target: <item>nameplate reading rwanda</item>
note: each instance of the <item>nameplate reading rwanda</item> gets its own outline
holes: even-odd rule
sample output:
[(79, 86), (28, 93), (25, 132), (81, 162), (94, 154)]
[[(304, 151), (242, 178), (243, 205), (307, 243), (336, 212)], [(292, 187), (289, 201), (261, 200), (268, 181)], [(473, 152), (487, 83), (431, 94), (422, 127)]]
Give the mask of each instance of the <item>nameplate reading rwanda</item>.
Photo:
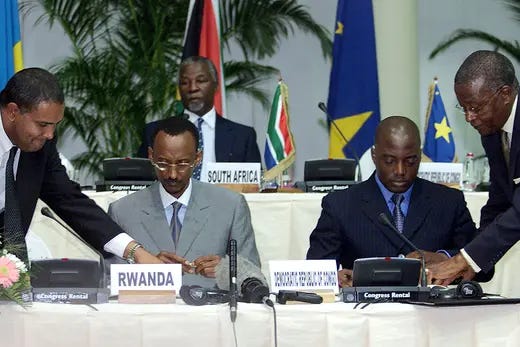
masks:
[(217, 162), (219, 163), (210, 162), (205, 164), (201, 175), (203, 181), (214, 184), (260, 184), (261, 174), (261, 168), (260, 163), (229, 163)]
[(331, 290), (335, 293), (339, 293), (339, 287), (337, 275), (337, 268), (335, 260), (286, 260), (282, 261), (269, 261), (269, 267), (271, 283), (271, 290), (275, 292), (282, 290), (313, 291), (318, 290)]
[(120, 290), (174, 290), (178, 294), (182, 283), (182, 266), (179, 264), (111, 264), (111, 295), (118, 295)]

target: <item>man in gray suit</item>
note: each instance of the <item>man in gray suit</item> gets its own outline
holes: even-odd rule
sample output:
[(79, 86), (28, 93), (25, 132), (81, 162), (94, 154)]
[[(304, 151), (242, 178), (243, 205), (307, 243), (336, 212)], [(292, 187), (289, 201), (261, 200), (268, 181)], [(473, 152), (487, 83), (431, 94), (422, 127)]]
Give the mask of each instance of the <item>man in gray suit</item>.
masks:
[(183, 284), (210, 287), (215, 285), (215, 268), (226, 253), (229, 239), (237, 239), (238, 257), (243, 257), (260, 267), (260, 262), (250, 218), (250, 211), (243, 196), (227, 189), (191, 179), (193, 168), (202, 160), (202, 152), (197, 150), (198, 144), (198, 130), (190, 121), (177, 117), (172, 117), (159, 122), (153, 137), (152, 147), (148, 147), (148, 156), (155, 168), (159, 180), (149, 187), (125, 197), (111, 204), (109, 208), (109, 215), (133, 237), (151, 252), (156, 254), (163, 262), (183, 264)]

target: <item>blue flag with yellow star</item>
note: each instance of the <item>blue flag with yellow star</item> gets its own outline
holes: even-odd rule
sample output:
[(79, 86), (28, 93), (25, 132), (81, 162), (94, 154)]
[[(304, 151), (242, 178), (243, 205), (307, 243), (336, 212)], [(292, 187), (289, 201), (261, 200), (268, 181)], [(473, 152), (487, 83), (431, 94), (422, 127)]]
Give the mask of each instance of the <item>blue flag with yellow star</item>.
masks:
[(455, 145), (452, 130), (450, 126), (437, 83), (436, 79), (429, 89), (429, 104), (427, 113), (425, 137), (423, 149), (424, 155), (434, 162), (453, 162), (455, 157)]
[(332, 68), (330, 78), (328, 102), (328, 111), (332, 119), (349, 142), (347, 146), (343, 138), (334, 126), (330, 126), (330, 133), (329, 154), (330, 158), (351, 158), (360, 157), (373, 145), (375, 130), (380, 120), (378, 80), (374, 23), (372, 1), (348, 0), (339, 0), (337, 8), (336, 27), (334, 39)]

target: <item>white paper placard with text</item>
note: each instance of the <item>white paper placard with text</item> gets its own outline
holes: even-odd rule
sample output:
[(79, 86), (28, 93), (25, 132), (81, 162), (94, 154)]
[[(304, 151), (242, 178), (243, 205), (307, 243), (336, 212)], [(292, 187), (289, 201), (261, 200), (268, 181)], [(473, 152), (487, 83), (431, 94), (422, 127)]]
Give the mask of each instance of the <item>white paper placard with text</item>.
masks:
[(432, 182), (447, 185), (453, 187), (459, 187), (462, 179), (462, 175), (463, 167), (462, 163), (453, 163), (431, 162), (421, 162), (419, 168), (418, 177), (428, 180)]
[(336, 260), (271, 260), (269, 263), (269, 270), (271, 282), (271, 291), (276, 292), (280, 290), (294, 290), (301, 291), (324, 290), (333, 290), (335, 294), (339, 292), (339, 289)]
[(118, 295), (120, 290), (174, 290), (178, 294), (182, 285), (182, 266), (179, 264), (111, 264), (111, 295)]
[(202, 181), (214, 184), (256, 184), (260, 185), (261, 175), (261, 167), (260, 163), (240, 163), (230, 162), (208, 162), (203, 165), (203, 169), (201, 175), (201, 181)]

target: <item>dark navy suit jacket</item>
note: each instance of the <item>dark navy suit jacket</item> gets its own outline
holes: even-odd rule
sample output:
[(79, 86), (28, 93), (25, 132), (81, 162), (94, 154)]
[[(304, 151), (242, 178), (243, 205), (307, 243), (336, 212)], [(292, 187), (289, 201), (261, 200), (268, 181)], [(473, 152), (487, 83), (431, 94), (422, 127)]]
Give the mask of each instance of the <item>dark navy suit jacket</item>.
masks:
[(81, 192), (79, 185), (69, 179), (58, 155), (54, 139), (46, 142), (43, 148), (36, 152), (21, 152), (16, 177), (16, 186), (22, 217), (23, 228), (26, 233), (32, 220), (38, 197), (42, 200), (70, 226), (94, 247), (101, 251), (106, 243), (123, 231), (96, 203)]
[[(310, 237), (310, 247), (307, 254), (307, 259), (334, 259), (345, 268), (352, 269), (354, 260), (358, 258), (406, 255), (413, 250), (407, 245), (387, 226), (378, 221), (378, 215), (383, 212), (392, 220), (389, 210), (373, 174), (369, 179), (348, 189), (331, 193), (324, 197), (322, 203), (322, 212), (317, 224)], [(417, 177), (414, 184), (407, 214), (405, 219), (403, 234), (419, 248), (428, 251), (445, 250), (454, 255), (476, 235), (476, 229), (466, 205), (462, 191), (435, 184)]]
[(520, 178), (520, 105), (517, 106), (510, 153), (510, 164), (508, 169), (504, 156), (501, 139), (501, 132), (481, 137), (482, 143), (489, 161), (490, 169), (490, 183), (489, 199), (481, 211), (480, 227), (481, 231), (474, 241), (467, 245), (465, 249), (468, 254), (479, 266), (484, 271), (488, 271), (520, 238), (520, 192), (519, 185), (514, 183), (513, 179)]
[[(256, 131), (252, 128), (229, 120), (217, 115), (215, 126), (215, 156), (217, 162), (261, 162), (261, 158), (258, 146), (256, 140)], [(157, 126), (159, 121), (154, 121), (146, 125), (142, 143), (136, 156), (146, 158), (148, 157), (147, 150), (151, 144), (153, 134)]]

